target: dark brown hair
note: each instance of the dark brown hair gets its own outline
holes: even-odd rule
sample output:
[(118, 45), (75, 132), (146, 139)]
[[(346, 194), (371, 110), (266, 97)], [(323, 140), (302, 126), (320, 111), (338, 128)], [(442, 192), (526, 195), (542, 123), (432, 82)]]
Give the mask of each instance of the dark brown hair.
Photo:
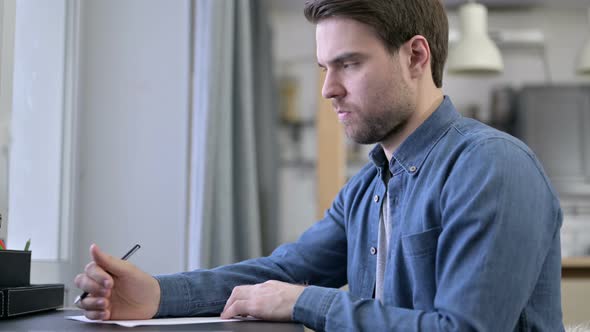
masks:
[(431, 52), (431, 68), (434, 83), (438, 88), (442, 88), (443, 71), (448, 52), (448, 19), (441, 0), (310, 0), (305, 3), (304, 13), (307, 20), (314, 24), (326, 18), (335, 17), (349, 18), (368, 25), (372, 27), (391, 53), (395, 55), (402, 45), (416, 35), (421, 35), (425, 37), (429, 44)]

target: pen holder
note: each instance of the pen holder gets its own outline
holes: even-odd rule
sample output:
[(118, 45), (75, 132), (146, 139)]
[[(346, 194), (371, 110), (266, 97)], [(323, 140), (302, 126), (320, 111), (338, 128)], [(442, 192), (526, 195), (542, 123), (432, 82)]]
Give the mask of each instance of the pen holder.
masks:
[(9, 250), (0, 250), (0, 288), (7, 287), (11, 287), (30, 286), (30, 281), (31, 255), (31, 251)]

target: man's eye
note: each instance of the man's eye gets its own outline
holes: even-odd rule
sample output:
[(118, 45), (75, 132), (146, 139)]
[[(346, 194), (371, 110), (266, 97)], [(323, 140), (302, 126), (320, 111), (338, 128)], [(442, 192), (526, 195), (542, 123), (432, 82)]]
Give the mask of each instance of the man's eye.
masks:
[(358, 63), (352, 62), (348, 63), (344, 63), (342, 67), (346, 69), (352, 67), (356, 65)]

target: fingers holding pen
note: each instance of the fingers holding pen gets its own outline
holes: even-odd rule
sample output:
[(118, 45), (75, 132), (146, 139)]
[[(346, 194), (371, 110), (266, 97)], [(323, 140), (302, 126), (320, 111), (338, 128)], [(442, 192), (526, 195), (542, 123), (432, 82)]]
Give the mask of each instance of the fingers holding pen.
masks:
[(85, 311), (84, 314), (88, 319), (95, 320), (109, 320), (110, 318), (110, 311)]
[[(89, 309), (83, 308), (84, 310), (84, 316), (92, 320), (107, 320), (111, 319), (111, 312), (109, 308), (103, 310), (97, 309)], [(80, 302), (80, 303), (89, 299), (90, 298), (87, 298)]]
[[(106, 320), (110, 319), (111, 312), (110, 307), (110, 296), (111, 290), (107, 289), (104, 296), (98, 296), (90, 295), (79, 301), (74, 303), (76, 306), (84, 310), (84, 314), (87, 318), (95, 320)], [(83, 274), (78, 276), (84, 276)], [(81, 277), (82, 280), (85, 277)], [(78, 277), (75, 278), (78, 280)], [(77, 287), (84, 288), (79, 286)]]
[(100, 297), (96, 297), (88, 296), (76, 304), (78, 307), (87, 311), (104, 311), (108, 309), (110, 304), (108, 299)]
[(102, 266), (98, 265), (95, 261), (91, 261), (85, 266), (84, 272), (87, 276), (101, 285), (105, 288), (111, 288), (113, 285), (113, 278)]
[(90, 262), (85, 268), (85, 272), (76, 276), (74, 280), (75, 285), (79, 288), (86, 292), (95, 296), (108, 297), (113, 284), (112, 278), (101, 269), (94, 262)]

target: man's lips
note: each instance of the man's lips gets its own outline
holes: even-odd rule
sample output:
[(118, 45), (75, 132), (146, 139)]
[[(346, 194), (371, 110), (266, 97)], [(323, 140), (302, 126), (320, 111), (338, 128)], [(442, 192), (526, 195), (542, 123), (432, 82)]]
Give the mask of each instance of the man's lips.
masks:
[(345, 104), (341, 104), (333, 100), (332, 105), (333, 109), (337, 115), (339, 119), (340, 123), (348, 119), (352, 114), (352, 112), (347, 108)]
[(351, 116), (351, 112), (346, 111), (339, 109), (341, 110), (335, 110), (337, 114), (339, 119), (341, 122), (347, 119)]
[(343, 113), (349, 113), (343, 105), (339, 105), (335, 103), (332, 103), (333, 110), (338, 114)]

